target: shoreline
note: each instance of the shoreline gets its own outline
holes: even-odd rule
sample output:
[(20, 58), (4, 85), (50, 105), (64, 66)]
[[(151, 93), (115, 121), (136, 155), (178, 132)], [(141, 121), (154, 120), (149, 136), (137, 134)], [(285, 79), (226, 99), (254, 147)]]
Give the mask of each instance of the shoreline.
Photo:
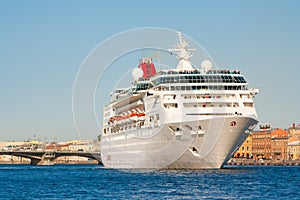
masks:
[[(87, 164), (98, 165), (98, 161), (71, 161), (67, 162), (56, 162), (50, 165), (74, 165), (79, 164), (77, 165)], [(5, 162), (1, 161), (3, 162), (0, 162), (0, 165), (30, 165), (30, 161), (18, 161), (10, 162), (12, 161)], [(39, 166), (43, 166), (41, 165), (36, 165)], [(33, 166), (35, 166), (34, 164)]]
[[(242, 159), (239, 160), (228, 162), (223, 166), (300, 166), (300, 161), (282, 162), (276, 162), (268, 160), (264, 160), (264, 162), (258, 161), (256, 162), (252, 160), (241, 160)], [(98, 161), (72, 161), (68, 162), (56, 162), (50, 165), (85, 165), (83, 164), (90, 165), (99, 165)], [(16, 162), (18, 161), (13, 162), (9, 161), (10, 162), (2, 162), (4, 161), (0, 162), (0, 165), (30, 165), (30, 162), (26, 161), (20, 162)], [(42, 166), (40, 165), (39, 165), (37, 166)]]
[(276, 161), (278, 162), (271, 160), (263, 160), (259, 161), (247, 159), (235, 159), (227, 162), (226, 165), (230, 166), (237, 165), (245, 165), (262, 166), (300, 166), (300, 160), (288, 161)]

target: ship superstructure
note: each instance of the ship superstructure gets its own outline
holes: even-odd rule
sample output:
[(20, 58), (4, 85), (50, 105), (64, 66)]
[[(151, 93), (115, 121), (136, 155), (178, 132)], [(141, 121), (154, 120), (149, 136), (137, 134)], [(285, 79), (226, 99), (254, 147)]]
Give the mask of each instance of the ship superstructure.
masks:
[(188, 45), (179, 32), (179, 45), (169, 51), (175, 52), (179, 61), (177, 68), (170, 70), (162, 70), (157, 72), (151, 58), (145, 58), (141, 59), (138, 67), (133, 70), (134, 83), (128, 88), (116, 89), (111, 96), (111, 103), (104, 107), (103, 122), (103, 132), (101, 142), (102, 161), (105, 166), (113, 168), (182, 169), (196, 169), (219, 168), (223, 166), (257, 124), (257, 116), (253, 100), (254, 96), (258, 93), (258, 89), (250, 89), (248, 84), (243, 75), (237, 70), (220, 70), (212, 69), (212, 63), (208, 60), (203, 61), (199, 70), (194, 68), (190, 61), (192, 49), (188, 49)]

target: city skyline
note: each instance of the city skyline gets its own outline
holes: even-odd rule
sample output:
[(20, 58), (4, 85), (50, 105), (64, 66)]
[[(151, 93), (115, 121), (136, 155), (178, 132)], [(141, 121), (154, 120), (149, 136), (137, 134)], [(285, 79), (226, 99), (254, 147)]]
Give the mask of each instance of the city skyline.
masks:
[[(11, 140), (22, 141), (34, 136), (62, 140), (69, 140), (78, 138), (87, 139), (96, 139), (98, 135), (87, 133), (78, 135), (73, 121), (72, 104), (72, 96), (73, 86), (79, 69), (84, 60), (94, 47), (111, 36), (127, 30), (143, 27), (161, 27), (181, 31), (194, 39), (203, 46), (214, 60), (218, 68), (240, 69), (247, 78), (251, 87), (260, 87), (260, 94), (254, 99), (259, 117), (261, 123), (269, 122), (273, 127), (288, 128), (293, 122), (300, 123), (299, 98), (297, 91), (299, 83), (298, 75), (300, 70), (297, 66), (300, 59), (297, 54), (300, 50), (300, 29), (299, 14), (300, 3), (296, 1), (255, 1), (247, 2), (231, 1), (227, 2), (209, 1), (190, 1), (186, 2), (160, 1), (143, 2), (133, 1), (129, 4), (117, 1), (62, 1), (28, 1), (24, 2), (10, 1), (1, 1), (0, 6), (1, 50), (0, 48), (1, 86), (0, 142)], [(96, 94), (96, 115), (101, 116), (101, 106), (109, 101), (109, 93)], [(128, 69), (136, 66), (139, 60), (126, 60), (125, 64)], [(116, 83), (112, 80), (108, 80), (105, 91), (110, 91)]]

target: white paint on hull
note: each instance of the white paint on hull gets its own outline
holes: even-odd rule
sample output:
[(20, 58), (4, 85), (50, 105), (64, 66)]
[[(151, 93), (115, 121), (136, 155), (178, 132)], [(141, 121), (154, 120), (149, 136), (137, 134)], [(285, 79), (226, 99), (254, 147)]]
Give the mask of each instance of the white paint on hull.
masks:
[[(166, 124), (162, 126), (151, 129), (130, 131), (119, 135), (117, 139), (112, 135), (106, 137), (102, 137), (101, 146), (102, 144), (102, 162), (106, 167), (122, 169), (138, 168), (143, 169), (200, 169), (221, 168), (234, 152), (242, 143), (248, 135), (244, 132), (253, 129), (257, 121), (254, 117), (247, 117), (238, 116), (234, 117), (223, 117), (206, 120), (177, 123), (175, 125), (183, 128), (177, 134), (168, 127), (175, 124)], [(204, 131), (195, 134), (194, 128), (199, 126), (200, 124)], [(229, 126), (232, 121), (236, 121), (236, 126)], [(187, 130), (186, 125), (194, 130)]]

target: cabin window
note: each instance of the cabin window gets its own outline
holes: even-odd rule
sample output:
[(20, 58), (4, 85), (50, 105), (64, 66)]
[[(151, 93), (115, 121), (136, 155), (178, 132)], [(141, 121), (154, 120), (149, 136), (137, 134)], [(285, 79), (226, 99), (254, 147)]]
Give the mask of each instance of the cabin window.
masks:
[(166, 108), (178, 108), (178, 104), (176, 103), (165, 103), (164, 106)]
[(251, 102), (245, 102), (243, 103), (245, 107), (253, 107), (253, 103)]

